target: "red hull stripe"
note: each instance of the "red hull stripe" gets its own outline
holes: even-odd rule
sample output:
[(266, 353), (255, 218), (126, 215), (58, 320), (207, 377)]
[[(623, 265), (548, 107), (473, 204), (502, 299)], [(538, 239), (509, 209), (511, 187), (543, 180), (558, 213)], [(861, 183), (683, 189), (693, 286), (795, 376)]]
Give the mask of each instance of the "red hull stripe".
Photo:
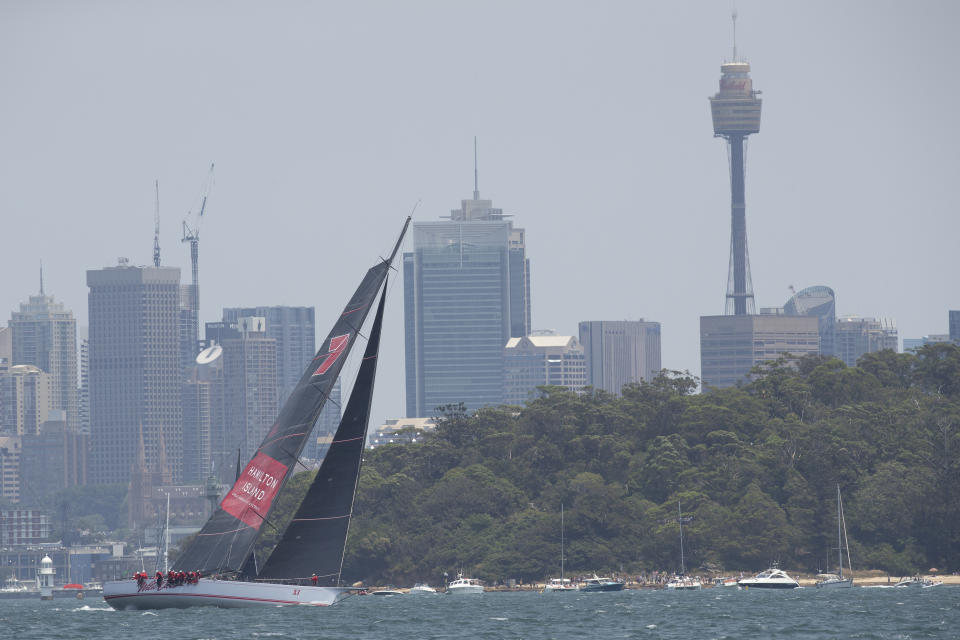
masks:
[[(313, 606), (330, 606), (326, 604), (273, 599), (208, 594), (162, 593), (151, 592), (145, 595), (154, 596), (164, 596), (193, 597), (236, 600), (263, 602), (285, 604), (305, 604)], [(123, 594), (103, 597), (106, 600), (134, 597), (142, 597), (144, 594)]]

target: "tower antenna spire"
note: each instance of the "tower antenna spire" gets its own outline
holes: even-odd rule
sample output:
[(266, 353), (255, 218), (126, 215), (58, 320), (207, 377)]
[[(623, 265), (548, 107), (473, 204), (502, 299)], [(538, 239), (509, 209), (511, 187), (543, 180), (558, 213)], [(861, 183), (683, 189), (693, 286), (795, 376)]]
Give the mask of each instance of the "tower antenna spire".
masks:
[(732, 11), (733, 35), (733, 62), (737, 62), (736, 28), (737, 11), (734, 7)]
[(43, 276), (43, 272), (42, 259), (40, 262), (40, 295), (41, 297), (45, 295), (44, 292)]
[(160, 256), (159, 233), (160, 228), (159, 205), (159, 191), (158, 180), (155, 180), (155, 187), (156, 196), (155, 205), (155, 232), (154, 245), (153, 260), (155, 267), (160, 267)]
[(477, 144), (477, 138), (475, 135), (474, 139), (474, 143), (475, 179), (475, 186), (473, 194), (473, 200), (479, 200), (478, 179)]

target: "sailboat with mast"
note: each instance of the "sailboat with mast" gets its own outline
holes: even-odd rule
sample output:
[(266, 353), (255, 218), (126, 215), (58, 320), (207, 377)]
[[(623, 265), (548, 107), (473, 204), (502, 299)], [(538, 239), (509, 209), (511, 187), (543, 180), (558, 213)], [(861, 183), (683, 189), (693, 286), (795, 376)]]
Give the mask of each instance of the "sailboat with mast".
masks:
[[(837, 548), (838, 554), (838, 574), (828, 574), (824, 575), (823, 579), (816, 581), (815, 586), (819, 588), (834, 588), (853, 587), (852, 571), (852, 567), (850, 563), (850, 557), (841, 497), (840, 487), (838, 483), (837, 488), (837, 514), (838, 536)], [(845, 578), (843, 572), (843, 566), (844, 550), (846, 550), (847, 565), (849, 570), (849, 576)]]
[[(678, 501), (678, 517), (677, 521), (680, 529), (680, 572), (672, 577), (665, 586), (666, 589), (675, 590), (700, 590), (702, 587), (702, 582), (700, 578), (696, 576), (688, 576), (685, 572), (683, 544), (682, 524), (684, 520), (680, 504)], [(688, 516), (687, 521), (689, 521), (693, 518)]]
[(577, 589), (570, 580), (564, 577), (564, 511), (562, 503), (561, 506), (561, 558), (561, 567), (560, 578), (552, 578), (543, 588), (543, 592), (575, 592)]
[[(330, 606), (349, 594), (352, 588), (340, 585), (343, 557), (353, 506), (372, 399), (389, 270), (411, 220), (409, 216), (389, 258), (383, 259), (370, 268), (299, 381), (264, 440), (200, 532), (175, 561), (172, 571), (198, 574), (193, 580), (169, 582), (113, 581), (104, 584), (103, 598), (115, 609), (186, 608), (196, 606), (238, 607), (295, 605)], [(277, 496), (299, 463), (300, 454), (379, 293), (379, 302), (355, 383), (338, 429), (315, 478), (275, 547), (263, 565), (258, 567), (252, 552), (265, 524), (272, 527), (270, 517)]]

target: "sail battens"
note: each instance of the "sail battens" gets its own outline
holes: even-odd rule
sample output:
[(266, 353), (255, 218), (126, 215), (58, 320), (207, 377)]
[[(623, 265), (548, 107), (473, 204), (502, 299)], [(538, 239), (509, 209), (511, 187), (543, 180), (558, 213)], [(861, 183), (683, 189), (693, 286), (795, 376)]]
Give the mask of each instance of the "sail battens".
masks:
[(307, 432), (301, 432), (297, 433), (293, 433), (289, 434), (276, 438), (270, 440), (264, 443), (261, 447), (261, 449), (265, 447), (286, 439), (305, 436)]
[(354, 309), (350, 310), (343, 313), (341, 317), (344, 317), (351, 314), (355, 313), (364, 309), (369, 305), (365, 305)]
[(338, 586), (344, 551), (352, 510), (369, 416), (374, 384), (386, 291), (383, 290), (362, 361), (340, 423), (325, 457), (302, 502), (258, 576), (271, 579), (289, 579), (301, 573), (305, 565), (315, 570), (327, 586)]

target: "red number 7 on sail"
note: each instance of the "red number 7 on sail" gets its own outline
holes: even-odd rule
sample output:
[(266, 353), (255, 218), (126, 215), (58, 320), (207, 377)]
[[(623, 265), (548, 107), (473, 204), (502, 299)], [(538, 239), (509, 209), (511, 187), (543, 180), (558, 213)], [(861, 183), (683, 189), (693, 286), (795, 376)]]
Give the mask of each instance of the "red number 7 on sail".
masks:
[(330, 339), (327, 356), (313, 374), (314, 376), (321, 375), (327, 372), (332, 365), (336, 362), (345, 351), (349, 343), (350, 333), (345, 335), (337, 336)]

